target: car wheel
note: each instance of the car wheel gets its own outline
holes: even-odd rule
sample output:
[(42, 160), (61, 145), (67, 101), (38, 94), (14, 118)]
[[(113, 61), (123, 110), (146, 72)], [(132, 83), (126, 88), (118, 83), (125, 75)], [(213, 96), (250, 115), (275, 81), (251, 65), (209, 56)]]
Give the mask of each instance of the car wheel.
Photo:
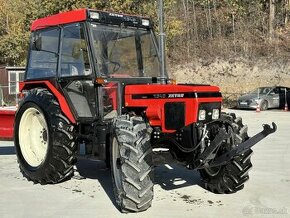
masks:
[(262, 100), (260, 107), (261, 111), (269, 110), (268, 109), (268, 103), (265, 99), (263, 102)]

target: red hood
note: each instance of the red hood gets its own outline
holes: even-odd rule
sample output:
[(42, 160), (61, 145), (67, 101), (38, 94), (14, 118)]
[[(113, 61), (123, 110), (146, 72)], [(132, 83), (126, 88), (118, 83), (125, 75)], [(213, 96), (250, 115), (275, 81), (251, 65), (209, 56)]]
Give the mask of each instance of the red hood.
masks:
[(125, 88), (125, 107), (132, 107), (139, 108), (143, 109), (148, 119), (151, 126), (160, 126), (163, 132), (171, 133), (175, 131), (166, 129), (165, 124), (166, 117), (165, 112), (165, 105), (171, 103), (176, 103), (183, 104), (185, 109), (184, 111), (185, 121), (184, 125), (186, 126), (198, 121), (197, 119), (199, 104), (213, 104), (217, 103), (221, 104), (222, 99), (219, 87), (214, 86), (186, 85), (172, 85), (148, 84), (146, 85), (127, 85)]
[(166, 84), (167, 85), (154, 84), (142, 85), (144, 84), (140, 85), (127, 85), (125, 89), (125, 93), (130, 95), (131, 94), (137, 94), (162, 93), (169, 93), (173, 92), (175, 93), (194, 92), (220, 92), (220, 88), (216, 86), (204, 86), (196, 85), (198, 86), (190, 85), (170, 85)]

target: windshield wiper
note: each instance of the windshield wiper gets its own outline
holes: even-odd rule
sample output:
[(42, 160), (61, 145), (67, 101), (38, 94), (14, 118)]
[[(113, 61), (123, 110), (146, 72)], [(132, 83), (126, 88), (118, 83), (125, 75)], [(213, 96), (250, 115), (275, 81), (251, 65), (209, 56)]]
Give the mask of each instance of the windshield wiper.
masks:
[(136, 32), (135, 39), (136, 51), (137, 59), (139, 74), (142, 78), (144, 75), (144, 71), (143, 58), (142, 49), (141, 38), (139, 32)]
[(120, 31), (118, 33), (116, 40), (115, 40), (110, 52), (108, 56), (108, 60), (110, 60), (114, 49), (118, 40), (119, 40), (124, 26), (124, 24), (121, 24), (120, 27)]

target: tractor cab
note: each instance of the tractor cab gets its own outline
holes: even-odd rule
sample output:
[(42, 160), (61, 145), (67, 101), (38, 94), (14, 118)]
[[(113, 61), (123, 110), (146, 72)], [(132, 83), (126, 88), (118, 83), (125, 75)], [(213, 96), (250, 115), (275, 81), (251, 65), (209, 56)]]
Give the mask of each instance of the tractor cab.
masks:
[(82, 9), (77, 11), (66, 12), (37, 20), (32, 25), (31, 43), (27, 70), (25, 78), (26, 81), (47, 80), (59, 83), (62, 90), (68, 97), (69, 104), (73, 106), (73, 116), (78, 120), (93, 120), (99, 117), (111, 117), (115, 114), (120, 114), (123, 102), (119, 97), (123, 94), (116, 91), (123, 92), (123, 88), (125, 84), (136, 84), (140, 83), (145, 84), (158, 83), (159, 77), (160, 65), (158, 46), (156, 38), (152, 30), (153, 24), (149, 18), (104, 12), (93, 10)]

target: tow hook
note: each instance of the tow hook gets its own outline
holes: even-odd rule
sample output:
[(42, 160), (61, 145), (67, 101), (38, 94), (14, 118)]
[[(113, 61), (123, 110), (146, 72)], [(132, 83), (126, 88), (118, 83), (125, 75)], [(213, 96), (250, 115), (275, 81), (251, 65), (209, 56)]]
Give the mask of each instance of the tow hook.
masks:
[(253, 146), (262, 140), (269, 135), (277, 131), (277, 126), (273, 121), (272, 123), (272, 129), (270, 125), (266, 124), (263, 125), (263, 129), (264, 128), (260, 133), (258, 133), (244, 142), (236, 146), (235, 148), (228, 152), (220, 156), (213, 160), (214, 161), (209, 164), (210, 167), (214, 167), (226, 164), (229, 161), (234, 157), (238, 155), (240, 155)]

